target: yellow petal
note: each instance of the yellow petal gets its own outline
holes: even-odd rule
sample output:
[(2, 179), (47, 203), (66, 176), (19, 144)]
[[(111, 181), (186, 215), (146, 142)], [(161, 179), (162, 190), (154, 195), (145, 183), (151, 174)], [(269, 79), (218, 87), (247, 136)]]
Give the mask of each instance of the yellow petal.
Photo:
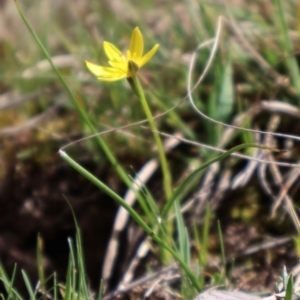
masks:
[(121, 73), (117, 73), (110, 75), (112, 76), (102, 77), (98, 77), (98, 80), (105, 81), (116, 81), (122, 79), (126, 77), (126, 76), (123, 72)]
[(133, 30), (131, 38), (130, 43), (129, 51), (131, 55), (131, 57), (127, 57), (128, 60), (136, 58), (142, 57), (144, 45), (143, 41), (143, 37), (138, 27), (137, 27)]
[(103, 67), (86, 61), (86, 65), (87, 67), (93, 74), (97, 76), (99, 80), (112, 81), (118, 80), (122, 78), (126, 77), (126, 73), (122, 70), (109, 67)]
[(129, 49), (128, 51), (127, 49), (126, 55), (127, 53), (126, 58), (127, 56), (127, 61), (132, 60), (132, 56)]
[(156, 52), (159, 47), (159, 44), (156, 44), (150, 51), (141, 58), (135, 60), (135, 61), (138, 65), (140, 68), (150, 60)]
[(125, 74), (127, 71), (128, 65), (127, 60), (122, 60), (118, 62), (113, 61), (109, 61), (109, 63), (113, 68), (123, 71)]
[(85, 61), (87, 67), (90, 71), (92, 73), (97, 76), (101, 76), (102, 73), (103, 75), (103, 71), (104, 67), (91, 63), (87, 61)]
[(106, 69), (104, 66), (103, 71), (103, 73), (99, 76), (98, 77), (99, 80), (108, 81), (115, 81), (126, 77), (126, 74), (121, 70), (120, 70), (113, 68), (107, 67)]
[(104, 41), (103, 44), (104, 49), (106, 54), (108, 57), (110, 61), (120, 61), (122, 59), (122, 55), (121, 51), (112, 44), (108, 42)]

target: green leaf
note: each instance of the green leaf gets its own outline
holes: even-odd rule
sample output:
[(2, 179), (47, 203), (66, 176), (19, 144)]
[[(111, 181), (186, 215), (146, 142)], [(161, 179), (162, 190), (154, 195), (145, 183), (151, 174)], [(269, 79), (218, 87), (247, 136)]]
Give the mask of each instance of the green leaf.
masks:
[(226, 122), (232, 113), (234, 106), (234, 87), (232, 77), (233, 77), (232, 72), (232, 66), (231, 61), (227, 62), (223, 71), (220, 91), (217, 103), (216, 112), (216, 116), (215, 116), (218, 121)]
[(284, 300), (292, 300), (293, 292), (293, 277), (292, 273), (289, 277), (286, 290), (286, 294)]

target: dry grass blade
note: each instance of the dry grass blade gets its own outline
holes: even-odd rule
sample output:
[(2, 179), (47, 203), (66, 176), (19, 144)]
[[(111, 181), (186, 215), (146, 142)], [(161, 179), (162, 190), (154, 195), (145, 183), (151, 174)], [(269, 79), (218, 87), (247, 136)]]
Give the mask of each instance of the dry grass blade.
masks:
[(262, 298), (256, 296), (252, 296), (252, 295), (237, 291), (224, 291), (214, 290), (210, 290), (200, 294), (195, 298), (192, 300), (243, 300), (258, 300)]
[(293, 140), (300, 141), (300, 137), (293, 135), (271, 132), (249, 129), (233, 125), (228, 124), (211, 118), (198, 109), (194, 101), (192, 94), (196, 87), (201, 84), (207, 73), (212, 63), (213, 59), (216, 54), (218, 46), (221, 36), (222, 29), (225, 22), (225, 20), (223, 17), (219, 17), (217, 27), (216, 34), (211, 51), (210, 56), (202, 73), (195, 84), (192, 88), (192, 75), (195, 67), (197, 52), (202, 48), (202, 44), (195, 50), (190, 60), (188, 69), (187, 88), (187, 92), (189, 101), (192, 107), (197, 114), (203, 118), (213, 123), (221, 125), (230, 128), (247, 132), (257, 133), (274, 136), (292, 139)]
[(103, 300), (115, 299), (119, 294), (125, 293), (136, 288), (141, 287), (148, 287), (152, 286), (154, 282), (155, 282), (159, 279), (157, 278), (163, 278), (161, 279), (168, 277), (172, 279), (170, 280), (176, 280), (179, 273), (178, 272), (178, 268), (177, 264), (173, 264), (171, 265), (163, 268), (151, 274), (147, 274), (144, 276), (130, 283), (128, 283), (122, 287), (122, 290), (117, 290), (112, 292), (108, 294), (103, 297)]

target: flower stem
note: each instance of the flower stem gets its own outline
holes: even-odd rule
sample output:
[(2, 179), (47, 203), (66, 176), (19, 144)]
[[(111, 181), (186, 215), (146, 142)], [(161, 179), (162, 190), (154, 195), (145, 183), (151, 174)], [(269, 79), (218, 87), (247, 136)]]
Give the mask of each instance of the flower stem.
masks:
[[(92, 122), (87, 112), (82, 107), (78, 102), (74, 94), (57, 68), (53, 62), (49, 54), (44, 46), (20, 8), (18, 3), (15, 0), (15, 4), (20, 15), (28, 29), (32, 35), (35, 41), (47, 59), (48, 59), (49, 63), (56, 74), (63, 87), (64, 87), (70, 99), (77, 110), (80, 116), (83, 121), (88, 127), (93, 134), (97, 134), (98, 132)], [(96, 139), (99, 145), (114, 168), (117, 173), (123, 181), (129, 188), (133, 188), (133, 184), (127, 173), (124, 169), (119, 163), (113, 153), (105, 142), (100, 135), (96, 135)], [(144, 211), (147, 211), (146, 204), (145, 206), (144, 200), (140, 193), (135, 191), (138, 201)]]
[(172, 181), (169, 167), (166, 158), (164, 148), (155, 123), (153, 117), (152, 113), (148, 105), (143, 89), (137, 76), (133, 75), (132, 77), (126, 78), (139, 99), (141, 103), (147, 118), (149, 122), (150, 127), (153, 132), (154, 137), (158, 150), (159, 158), (162, 170), (163, 176), (163, 180), (165, 195), (167, 200), (171, 198), (172, 192)]

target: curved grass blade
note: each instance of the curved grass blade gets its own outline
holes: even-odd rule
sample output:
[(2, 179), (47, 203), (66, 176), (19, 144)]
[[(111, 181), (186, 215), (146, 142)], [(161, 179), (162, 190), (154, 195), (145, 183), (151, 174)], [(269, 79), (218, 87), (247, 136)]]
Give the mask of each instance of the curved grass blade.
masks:
[(216, 157), (205, 163), (200, 167), (190, 174), (179, 186), (175, 191), (172, 196), (167, 202), (165, 206), (163, 207), (161, 215), (164, 218), (167, 214), (171, 207), (174, 202), (184, 190), (186, 185), (191, 181), (192, 181), (195, 176), (204, 169), (208, 167), (210, 165), (227, 157), (233, 153), (243, 149), (252, 147), (257, 148), (264, 149), (276, 152), (280, 152), (281, 150), (276, 149), (261, 145), (257, 144), (249, 143), (244, 143), (246, 144), (241, 144), (230, 149), (226, 152)]
[(144, 231), (156, 242), (162, 247), (168, 251), (177, 261), (182, 269), (186, 275), (191, 281), (195, 289), (199, 291), (201, 290), (201, 286), (198, 280), (192, 271), (182, 258), (180, 254), (178, 253), (168, 245), (157, 235), (153, 231), (144, 221), (140, 216), (138, 212), (137, 212), (129, 205), (116, 193), (107, 186), (101, 181), (85, 169), (65, 153), (64, 151), (60, 150), (59, 153), (63, 160), (65, 160), (72, 167), (92, 183), (107, 194), (109, 196), (120, 205), (126, 209), (131, 216)]

